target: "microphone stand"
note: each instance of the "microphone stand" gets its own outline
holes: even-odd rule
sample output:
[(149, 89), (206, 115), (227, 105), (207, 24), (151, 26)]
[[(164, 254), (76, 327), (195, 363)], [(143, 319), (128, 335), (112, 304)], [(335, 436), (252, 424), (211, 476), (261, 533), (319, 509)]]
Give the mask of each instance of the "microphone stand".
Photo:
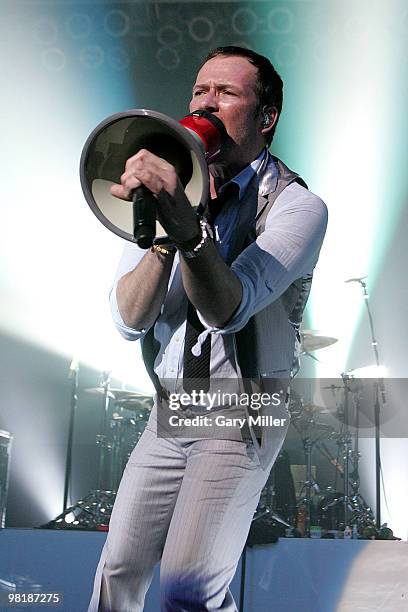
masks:
[(73, 437), (75, 416), (78, 400), (78, 361), (73, 357), (70, 367), (69, 376), (71, 380), (71, 394), (70, 415), (68, 437), (67, 444), (66, 465), (64, 485), (63, 510), (64, 514), (67, 508), (68, 494), (70, 482), (72, 465), (72, 457)]
[[(383, 380), (377, 376), (375, 380), (375, 398), (374, 407), (375, 429), (375, 452), (376, 462), (375, 469), (376, 491), (376, 526), (378, 530), (381, 526), (381, 467), (380, 444), (380, 393), (381, 395), (381, 403), (383, 407), (386, 403), (384, 384)], [(378, 343), (375, 336), (373, 319), (369, 303), (369, 296), (367, 290), (366, 283), (361, 279), (355, 279), (361, 286), (368, 316), (371, 336), (371, 342), (375, 357), (375, 361), (377, 368), (377, 375), (380, 365), (378, 347)]]

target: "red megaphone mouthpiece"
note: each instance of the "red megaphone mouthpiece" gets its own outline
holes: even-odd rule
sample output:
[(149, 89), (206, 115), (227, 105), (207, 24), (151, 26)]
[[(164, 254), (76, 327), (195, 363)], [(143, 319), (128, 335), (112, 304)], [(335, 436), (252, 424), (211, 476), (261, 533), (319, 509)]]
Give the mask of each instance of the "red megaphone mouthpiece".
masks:
[(199, 110), (191, 113), (178, 122), (189, 130), (204, 149), (205, 156), (207, 163), (211, 163), (218, 156), (227, 137), (227, 133), (224, 125), (220, 119), (207, 111), (203, 110)]

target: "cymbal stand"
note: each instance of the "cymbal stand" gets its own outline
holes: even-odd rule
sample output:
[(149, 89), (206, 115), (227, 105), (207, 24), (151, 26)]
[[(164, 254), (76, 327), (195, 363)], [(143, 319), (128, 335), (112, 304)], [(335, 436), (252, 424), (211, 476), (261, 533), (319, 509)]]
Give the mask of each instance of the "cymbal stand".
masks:
[(112, 441), (112, 459), (111, 463), (112, 469), (111, 477), (113, 490), (117, 491), (123, 473), (125, 462), (124, 450), (125, 444), (125, 429), (129, 424), (135, 426), (136, 422), (135, 418), (129, 418), (125, 417), (120, 413), (124, 410), (119, 406), (119, 412), (114, 412), (111, 418), (111, 427), (113, 432)]
[[(374, 524), (374, 516), (369, 506), (359, 491), (359, 486), (360, 482), (358, 472), (358, 466), (360, 454), (356, 446), (354, 451), (350, 452), (352, 466), (352, 470), (349, 474), (349, 488), (352, 492), (348, 499), (348, 519), (351, 525), (356, 524), (361, 530), (368, 525), (371, 526)], [(334, 467), (339, 476), (344, 480), (344, 470), (343, 466), (334, 456), (323, 441), (317, 441), (316, 448), (324, 458), (326, 458)], [(333, 506), (339, 504), (343, 504), (343, 497), (341, 496), (329, 505)], [(333, 432), (333, 437), (337, 438), (340, 444), (342, 444), (342, 438), (343, 434), (338, 434)]]
[[(67, 509), (64, 499), (64, 511), (54, 519), (41, 526), (42, 528), (61, 529), (88, 529), (107, 530), (107, 525), (109, 521), (115, 499), (116, 493), (111, 490), (103, 490), (103, 484), (107, 481), (108, 487), (113, 479), (112, 466), (108, 464), (108, 453), (113, 447), (108, 442), (107, 431), (110, 394), (110, 372), (105, 371), (102, 375), (101, 384), (103, 391), (103, 415), (102, 434), (96, 435), (96, 442), (99, 448), (98, 459), (97, 490), (92, 490), (84, 497), (78, 500)], [(73, 388), (75, 392), (72, 397), (72, 407), (76, 407), (76, 378), (73, 376)], [(108, 466), (110, 471), (107, 476)]]
[(111, 479), (111, 475), (110, 473), (107, 479), (106, 475), (108, 460), (108, 453), (111, 449), (111, 446), (107, 440), (108, 415), (110, 398), (109, 397), (110, 373), (111, 372), (105, 371), (102, 374), (101, 385), (103, 392), (103, 417), (102, 434), (98, 434), (96, 437), (96, 443), (99, 448), (98, 461), (97, 490), (101, 491), (103, 487), (103, 482), (104, 478), (109, 481), (107, 487), (110, 491)]
[(320, 440), (318, 439), (313, 441), (309, 436), (306, 436), (302, 441), (306, 459), (306, 479), (303, 485), (301, 493), (305, 490), (305, 495), (302, 501), (305, 506), (306, 511), (305, 516), (305, 536), (310, 537), (312, 498), (312, 490), (319, 492), (320, 488), (316, 481), (314, 480), (312, 470), (312, 455), (314, 446)]
[(327, 434), (320, 436), (314, 440), (311, 439), (307, 432), (315, 423), (314, 418), (309, 416), (306, 425), (306, 433), (301, 432), (305, 427), (301, 425), (300, 420), (298, 422), (294, 421), (293, 424), (301, 439), (306, 459), (306, 479), (301, 490), (300, 495), (301, 496), (304, 490), (306, 494), (302, 500), (306, 510), (305, 517), (305, 533), (306, 537), (310, 537), (310, 530), (312, 514), (312, 490), (318, 493), (320, 490), (318, 483), (313, 479), (312, 462), (312, 456), (314, 447)]
[(351, 498), (352, 506), (361, 505), (356, 501), (360, 498), (359, 491), (360, 486), (359, 463), (361, 455), (359, 451), (359, 423), (360, 401), (360, 393), (358, 392), (355, 403), (355, 425), (354, 448), (350, 453), (352, 470), (349, 475), (351, 479), (350, 483), (352, 494)]
[(367, 526), (375, 526), (374, 514), (364, 498), (359, 492), (360, 486), (359, 463), (361, 455), (359, 448), (359, 433), (360, 411), (360, 389), (355, 395), (355, 425), (354, 450), (350, 450), (351, 466), (351, 471), (349, 477), (349, 492), (351, 488), (351, 495), (349, 498), (349, 505), (353, 514), (352, 523), (358, 525), (361, 529)]
[(349, 428), (349, 399), (350, 389), (348, 385), (349, 376), (345, 373), (341, 374), (345, 389), (345, 396), (343, 418), (345, 429), (342, 436), (343, 450), (343, 473), (344, 477), (343, 482), (343, 501), (342, 499), (343, 506), (344, 526), (350, 525), (349, 524), (349, 464), (351, 448), (351, 434)]
[(66, 464), (64, 484), (63, 509), (63, 513), (66, 511), (68, 503), (68, 498), (72, 468), (72, 456), (73, 440), (75, 417), (78, 401), (78, 373), (79, 367), (78, 362), (74, 357), (72, 360), (69, 371), (69, 377), (71, 381), (71, 390), (70, 413), (68, 436), (67, 445)]
[[(386, 405), (386, 399), (383, 379), (377, 376), (375, 380), (374, 419), (375, 417), (375, 458), (376, 462), (375, 469), (376, 493), (376, 526), (378, 530), (381, 526), (381, 464), (380, 441), (380, 409)], [(368, 318), (371, 337), (371, 344), (373, 348), (377, 369), (377, 373), (380, 366), (378, 347), (378, 342), (375, 335), (373, 319), (369, 303), (369, 295), (367, 291), (367, 285), (361, 277), (360, 279), (352, 279), (360, 284)]]
[[(356, 380), (353, 375), (343, 372), (342, 376), (344, 387), (344, 404), (338, 407), (339, 420), (343, 423), (341, 433), (333, 433), (332, 437), (337, 439), (337, 443), (342, 449), (342, 465), (338, 464), (323, 443), (323, 446), (327, 457), (341, 475), (343, 479), (343, 495), (337, 499), (336, 503), (342, 504), (344, 526), (355, 524), (361, 527), (373, 524), (373, 515), (366, 502), (359, 492), (360, 481), (359, 476), (359, 461), (360, 457), (359, 446), (359, 395), (356, 396)], [(350, 400), (352, 396), (357, 397), (354, 409), (355, 417), (355, 423), (354, 450), (352, 444), (353, 437), (350, 430)]]
[(312, 500), (312, 489), (317, 491), (320, 490), (318, 485), (313, 477), (312, 468), (312, 459), (313, 447), (317, 443), (308, 437), (303, 441), (306, 458), (306, 481), (304, 485), (306, 492), (305, 498), (306, 504), (305, 529), (305, 533), (306, 537), (310, 537), (311, 516)]

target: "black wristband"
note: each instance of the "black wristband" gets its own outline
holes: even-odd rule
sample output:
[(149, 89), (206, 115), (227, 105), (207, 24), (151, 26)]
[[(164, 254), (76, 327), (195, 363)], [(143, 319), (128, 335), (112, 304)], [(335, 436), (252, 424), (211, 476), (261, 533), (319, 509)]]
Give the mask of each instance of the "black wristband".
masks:
[(199, 227), (199, 233), (193, 238), (187, 241), (179, 243), (175, 243), (177, 248), (182, 251), (192, 251), (200, 242), (202, 238), (202, 234), (201, 227)]

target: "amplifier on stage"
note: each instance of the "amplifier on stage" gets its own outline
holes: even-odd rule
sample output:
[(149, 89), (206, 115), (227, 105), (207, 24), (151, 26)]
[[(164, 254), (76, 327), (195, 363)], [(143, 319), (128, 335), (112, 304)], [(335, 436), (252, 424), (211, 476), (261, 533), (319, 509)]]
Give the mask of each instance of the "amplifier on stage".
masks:
[(11, 447), (13, 436), (8, 432), (0, 429), (0, 528), (4, 528), (5, 526), (6, 509), (9, 479), (11, 452)]

